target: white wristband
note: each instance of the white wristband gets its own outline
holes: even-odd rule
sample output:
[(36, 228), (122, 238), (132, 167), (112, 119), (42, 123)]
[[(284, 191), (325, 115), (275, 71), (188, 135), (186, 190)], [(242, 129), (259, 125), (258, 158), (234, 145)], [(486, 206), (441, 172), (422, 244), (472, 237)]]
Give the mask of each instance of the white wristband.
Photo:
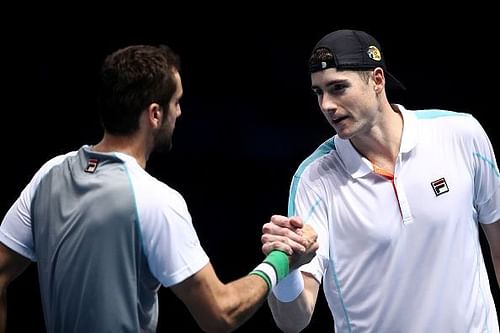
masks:
[(296, 299), (300, 295), (304, 288), (304, 283), (302, 275), (299, 270), (296, 269), (292, 271), (272, 289), (273, 293), (277, 299), (281, 302), (290, 302)]
[(259, 271), (264, 273), (269, 279), (270, 284), (270, 289), (272, 289), (277, 283), (277, 275), (276, 271), (271, 264), (270, 264), (266, 262), (262, 262), (252, 271)]

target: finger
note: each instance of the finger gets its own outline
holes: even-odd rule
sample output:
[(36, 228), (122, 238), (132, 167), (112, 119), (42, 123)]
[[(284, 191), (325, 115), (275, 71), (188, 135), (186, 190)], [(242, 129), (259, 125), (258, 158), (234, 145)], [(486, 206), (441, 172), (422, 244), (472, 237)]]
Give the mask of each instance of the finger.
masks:
[(265, 255), (269, 254), (272, 250), (280, 250), (288, 254), (288, 255), (292, 255), (293, 251), (291, 247), (284, 243), (280, 242), (271, 242), (269, 243), (265, 243), (262, 247), (262, 251)]
[(301, 242), (297, 242), (287, 237), (267, 234), (262, 234), (261, 239), (262, 244), (271, 244), (275, 245), (279, 243), (285, 244), (286, 247), (290, 247), (293, 252), (295, 252), (302, 253), (306, 251), (306, 246)]
[(270, 222), (281, 227), (288, 228), (293, 228), (290, 223), (290, 219), (288, 217), (280, 215), (273, 215)]
[[(289, 222), (284, 222), (280, 221), (281, 224), (277, 224), (273, 222), (269, 222), (263, 225), (262, 228), (262, 233), (268, 233), (276, 235), (287, 236), (293, 237), (297, 240), (298, 240), (296, 236), (301, 237), (303, 233), (302, 228), (296, 228), (292, 226)], [(295, 234), (295, 236), (293, 235), (291, 234)], [(314, 230), (311, 231), (314, 232)]]
[(296, 228), (302, 228), (304, 226), (302, 218), (298, 216), (292, 216), (294, 217), (290, 217), (289, 220), (290, 225)]
[(292, 249), (294, 253), (304, 253), (306, 250), (306, 246), (305, 246), (300, 243), (294, 241), (290, 241), (288, 244)]
[(262, 230), (263, 234), (276, 235), (277, 235), (289, 238), (294, 241), (303, 245), (307, 245), (307, 241), (302, 235), (303, 232), (302, 229), (298, 229), (290, 230), (291, 229), (285, 227), (281, 227), (271, 222), (264, 224)]

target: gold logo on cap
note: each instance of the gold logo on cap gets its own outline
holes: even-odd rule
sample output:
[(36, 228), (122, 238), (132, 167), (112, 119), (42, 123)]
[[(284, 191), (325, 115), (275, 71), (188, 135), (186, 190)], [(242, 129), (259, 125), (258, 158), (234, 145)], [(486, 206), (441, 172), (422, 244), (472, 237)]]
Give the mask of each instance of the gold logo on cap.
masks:
[(379, 49), (375, 46), (369, 46), (368, 50), (367, 51), (368, 56), (372, 59), (376, 61), (380, 61), (382, 57), (381, 58), (381, 53)]

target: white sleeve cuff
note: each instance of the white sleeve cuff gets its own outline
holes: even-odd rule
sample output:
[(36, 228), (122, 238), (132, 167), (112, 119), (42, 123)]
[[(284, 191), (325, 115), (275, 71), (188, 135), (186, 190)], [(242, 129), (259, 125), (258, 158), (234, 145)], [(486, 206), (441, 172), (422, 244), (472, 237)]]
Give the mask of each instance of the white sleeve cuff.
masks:
[(304, 281), (301, 272), (296, 269), (292, 271), (275, 286), (272, 291), (276, 298), (281, 302), (290, 302), (296, 299), (300, 295), (304, 288)]

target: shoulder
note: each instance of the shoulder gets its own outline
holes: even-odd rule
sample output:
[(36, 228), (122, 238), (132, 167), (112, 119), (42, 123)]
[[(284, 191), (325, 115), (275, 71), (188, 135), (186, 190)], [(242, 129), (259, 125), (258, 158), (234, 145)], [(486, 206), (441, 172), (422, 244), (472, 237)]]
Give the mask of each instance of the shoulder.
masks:
[(327, 156), (336, 150), (334, 138), (332, 137), (325, 141), (321, 144), (307, 157), (300, 163), (293, 177), (299, 177), (303, 174), (307, 172), (311, 172), (317, 166), (322, 164)]
[(159, 210), (164, 212), (169, 211), (174, 211), (181, 215), (187, 215), (187, 206), (183, 196), (180, 192), (153, 176), (143, 169), (139, 167), (129, 169), (130, 178), (134, 191), (137, 203), (140, 209), (152, 210), (155, 211)]
[(335, 143), (335, 137), (331, 137), (322, 143), (308, 156), (300, 163), (293, 176), (293, 183), (295, 184), (300, 181), (305, 181), (311, 185), (321, 178), (321, 175), (327, 170), (335, 168), (335, 164), (334, 162), (337, 150)]
[(448, 133), (452, 136), (461, 137), (467, 137), (480, 135), (484, 135), (484, 130), (478, 120), (470, 113), (453, 111), (440, 109), (427, 109), (423, 110), (419, 110), (411, 111), (414, 115), (419, 125), (419, 130), (424, 131), (427, 129), (444, 133)]
[(64, 161), (77, 155), (78, 151), (72, 151), (67, 153), (58, 155), (53, 157), (44, 163), (42, 165), (38, 170), (33, 177), (32, 182), (38, 183), (36, 182), (38, 182), (48, 174), (53, 168), (63, 164)]
[(471, 126), (476, 126), (480, 124), (478, 122), (471, 113), (461, 112), (439, 109), (425, 109), (423, 110), (416, 110), (412, 111), (418, 121), (422, 123), (434, 123), (438, 125), (453, 125), (455, 129), (467, 128)]
[(53, 157), (44, 163), (40, 169), (41, 170), (46, 170), (50, 169), (55, 166), (60, 164), (66, 160), (67, 159), (73, 157), (77, 155), (78, 151), (72, 151), (67, 153), (58, 155)]

